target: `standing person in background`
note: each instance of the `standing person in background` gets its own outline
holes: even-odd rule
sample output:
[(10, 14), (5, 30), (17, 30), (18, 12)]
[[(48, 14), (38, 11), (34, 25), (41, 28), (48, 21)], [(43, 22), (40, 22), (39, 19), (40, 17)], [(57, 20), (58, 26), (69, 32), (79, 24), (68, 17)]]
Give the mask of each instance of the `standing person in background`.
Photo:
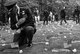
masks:
[(52, 24), (53, 21), (53, 14), (50, 10), (49, 17)]
[(74, 11), (74, 15), (76, 20), (76, 24), (80, 23), (79, 22), (79, 19), (80, 11), (78, 7), (78, 5)]
[(57, 21), (58, 23), (59, 18), (58, 20), (58, 15), (56, 11), (55, 16), (55, 21)]
[(64, 6), (60, 13), (61, 19), (60, 25), (62, 25), (63, 20), (66, 24), (67, 22), (65, 17), (66, 15), (65, 8)]
[(39, 12), (39, 11), (36, 7), (34, 11), (35, 19), (36, 23), (38, 23), (40, 19)]
[(44, 16), (43, 24), (46, 25), (44, 24), (48, 25), (48, 22), (49, 18), (48, 20), (49, 14), (50, 13), (46, 10), (45, 9), (43, 14)]

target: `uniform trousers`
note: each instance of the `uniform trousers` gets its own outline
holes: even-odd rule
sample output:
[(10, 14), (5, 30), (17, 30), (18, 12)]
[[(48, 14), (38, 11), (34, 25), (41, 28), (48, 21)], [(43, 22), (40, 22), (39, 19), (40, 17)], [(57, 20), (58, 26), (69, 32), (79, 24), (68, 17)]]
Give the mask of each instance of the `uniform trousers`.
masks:
[(19, 34), (17, 31), (14, 35), (13, 43), (14, 42), (18, 42), (19, 47), (24, 46), (22, 45), (28, 44), (28, 45), (32, 43), (33, 36), (36, 31), (34, 27), (30, 26), (26, 26), (22, 28)]

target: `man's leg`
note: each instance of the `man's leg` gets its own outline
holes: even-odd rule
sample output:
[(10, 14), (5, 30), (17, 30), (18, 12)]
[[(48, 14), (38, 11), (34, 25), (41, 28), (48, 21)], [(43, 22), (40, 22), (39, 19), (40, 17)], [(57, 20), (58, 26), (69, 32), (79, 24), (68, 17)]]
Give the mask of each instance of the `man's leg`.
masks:
[(37, 16), (35, 16), (35, 20), (37, 24)]
[(49, 18), (47, 16), (46, 19), (47, 17), (46, 21), (46, 25), (48, 25)]
[(66, 19), (64, 19), (64, 22), (67, 23)]
[[(27, 44), (27, 40), (25, 32), (25, 31), (24, 27), (21, 31), (18, 43), (20, 49), (23, 48), (24, 45)], [(26, 41), (24, 43), (24, 41), (26, 37)]]
[(40, 16), (38, 16), (38, 23), (40, 20)]
[(20, 35), (20, 33), (15, 32), (17, 33), (14, 34), (13, 43), (11, 43), (11, 48), (20, 47), (18, 46), (18, 42)]
[(60, 25), (62, 25), (62, 23), (63, 19), (61, 19)]
[(79, 22), (79, 14), (78, 16), (78, 24)]
[(48, 25), (48, 20), (46, 20), (46, 25)]
[(26, 34), (27, 39), (28, 37), (28, 46), (31, 46), (33, 37), (34, 32), (34, 28), (32, 26), (28, 26), (25, 28)]
[(18, 42), (20, 34), (21, 33), (15, 33), (14, 36), (13, 42)]
[(53, 18), (51, 16), (51, 24), (53, 22)]
[(46, 21), (44, 17), (43, 24), (44, 25), (45, 25), (45, 21)]
[(76, 16), (76, 24), (78, 24), (78, 16)]

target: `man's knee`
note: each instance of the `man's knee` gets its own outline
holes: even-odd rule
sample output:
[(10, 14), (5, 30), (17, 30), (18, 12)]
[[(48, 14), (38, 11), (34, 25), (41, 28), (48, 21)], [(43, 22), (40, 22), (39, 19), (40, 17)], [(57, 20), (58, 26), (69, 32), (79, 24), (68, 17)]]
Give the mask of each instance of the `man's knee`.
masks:
[(20, 35), (20, 33), (15, 33), (14, 36), (13, 42), (18, 42)]
[(27, 26), (27, 28), (26, 26), (24, 30), (29, 33), (33, 33), (34, 35), (34, 32), (35, 28), (31, 26)]
[(33, 31), (35, 29), (31, 26), (27, 26), (26, 29), (28, 31)]

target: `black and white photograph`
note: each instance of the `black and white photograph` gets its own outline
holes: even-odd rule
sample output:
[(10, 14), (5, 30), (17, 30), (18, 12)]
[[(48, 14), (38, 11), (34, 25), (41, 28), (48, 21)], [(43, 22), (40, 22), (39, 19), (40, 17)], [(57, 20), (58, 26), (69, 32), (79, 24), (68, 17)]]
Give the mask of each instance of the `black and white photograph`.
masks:
[(80, 54), (80, 0), (0, 0), (0, 54)]

